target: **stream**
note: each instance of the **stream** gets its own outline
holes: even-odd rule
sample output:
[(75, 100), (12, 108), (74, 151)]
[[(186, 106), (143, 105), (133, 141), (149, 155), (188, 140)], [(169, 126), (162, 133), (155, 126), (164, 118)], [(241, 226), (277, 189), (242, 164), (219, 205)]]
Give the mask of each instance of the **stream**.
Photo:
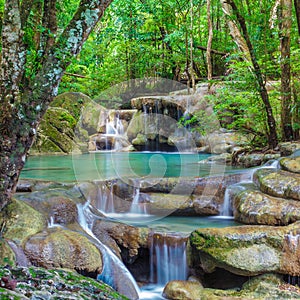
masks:
[[(105, 151), (79, 155), (53, 156), (33, 156), (29, 158), (21, 174), (21, 178), (65, 182), (78, 182), (113, 179), (118, 178), (127, 183), (129, 179), (146, 178), (181, 177), (188, 177), (192, 178), (246, 172), (244, 170), (228, 166), (198, 162), (211, 156), (207, 154), (189, 153), (136, 152), (132, 153), (124, 152), (109, 152)], [(150, 278), (152, 282), (138, 290), (139, 299), (143, 300), (150, 299), (163, 299), (162, 292), (165, 285), (169, 280), (177, 279), (186, 280), (188, 272), (185, 249), (187, 236), (195, 229), (209, 227), (225, 227), (239, 225), (230, 218), (222, 216), (214, 217), (189, 217), (167, 216), (163, 218), (152, 218), (149, 222), (144, 219), (140, 223), (134, 222), (134, 226), (151, 228), (153, 235), (150, 258), (150, 267), (151, 271)], [(81, 227), (94, 239), (96, 238), (87, 227), (84, 217), (85, 214), (81, 207), (80, 218)], [(171, 245), (162, 238), (167, 234), (178, 235), (178, 241), (175, 245)], [(143, 211), (132, 211), (131, 213), (143, 215)], [(104, 249), (107, 253), (111, 254), (110, 249)], [(123, 264), (117, 268), (123, 271)], [(131, 224), (130, 218), (124, 222)], [(101, 275), (100, 279), (105, 279), (105, 274)], [(140, 191), (136, 189), (137, 199)], [(102, 243), (97, 241), (101, 248)], [(117, 264), (116, 260), (112, 261)]]

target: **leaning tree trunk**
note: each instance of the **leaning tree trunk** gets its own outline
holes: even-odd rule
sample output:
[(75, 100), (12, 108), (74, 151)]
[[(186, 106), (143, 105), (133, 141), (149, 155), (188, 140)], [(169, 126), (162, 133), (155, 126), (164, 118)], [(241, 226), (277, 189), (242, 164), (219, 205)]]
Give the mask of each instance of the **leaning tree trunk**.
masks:
[(298, 29), (298, 33), (300, 37), (300, 0), (294, 0), (294, 5), (296, 14)]
[[(274, 149), (278, 144), (278, 140), (276, 130), (276, 124), (273, 113), (271, 105), (269, 100), (269, 96), (264, 82), (260, 67), (256, 58), (254, 49), (247, 30), (246, 22), (244, 18), (240, 13), (234, 1), (232, 0), (221, 0), (223, 10), (228, 17), (229, 27), (235, 41), (241, 50), (247, 52), (244, 52), (244, 59), (248, 61), (250, 59), (256, 79), (258, 85), (258, 89), (265, 108), (267, 118), (268, 130), (268, 144), (270, 148)], [(242, 30), (242, 35), (237, 26), (232, 20), (232, 16), (235, 16)], [(234, 30), (234, 32), (231, 31)]]
[[(208, 31), (209, 33), (208, 38), (206, 55), (207, 67), (207, 77), (208, 81), (212, 81), (212, 65), (211, 52), (213, 36), (213, 29), (211, 17), (211, 12), (210, 14), (211, 8), (211, 1), (209, 0), (207, 0), (207, 13)], [(209, 88), (210, 90), (211, 83), (209, 82)]]
[(281, 124), (282, 134), (283, 140), (288, 141), (293, 139), (292, 116), (292, 112), (291, 105), (292, 107), (291, 86), (291, 78), (290, 55), (290, 34), (292, 22), (291, 20), (292, 14), (292, 0), (281, 0), (281, 17), (280, 28), (281, 60), (280, 64), (281, 68)]
[[(2, 48), (0, 60), (1, 64), (0, 83), (0, 103), (1, 107), (0, 114), (0, 211), (9, 203), (16, 188), (20, 173), (25, 163), (27, 153), (33, 141), (39, 123), (49, 104), (57, 94), (58, 86), (65, 70), (70, 63), (72, 58), (78, 54), (87, 38), (112, 0), (99, 0), (93, 1), (81, 0), (77, 10), (70, 22), (56, 41), (49, 39), (45, 42), (44, 53), (41, 68), (37, 70), (35, 75), (27, 79), (25, 74), (26, 62), (26, 51), (23, 41), (23, 35), (27, 20), (23, 17), (28, 14), (20, 13), (20, 5), (18, 0), (8, 0), (5, 4), (2, 26)], [(30, 9), (31, 0), (23, 0), (21, 5)], [(50, 16), (55, 12), (48, 7), (48, 11), (43, 11)]]

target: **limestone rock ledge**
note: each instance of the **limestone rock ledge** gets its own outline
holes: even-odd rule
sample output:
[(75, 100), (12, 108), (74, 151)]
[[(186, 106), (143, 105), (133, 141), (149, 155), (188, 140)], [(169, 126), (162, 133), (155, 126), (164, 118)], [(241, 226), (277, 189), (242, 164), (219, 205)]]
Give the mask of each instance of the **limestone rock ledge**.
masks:
[(192, 266), (199, 272), (211, 273), (217, 268), (221, 268), (238, 275), (247, 276), (253, 276), (270, 272), (285, 274), (296, 276), (300, 276), (300, 222), (295, 223), (284, 227), (262, 226), (252, 225), (254, 226), (242, 226), (223, 228), (211, 228), (199, 229), (193, 232), (190, 237)]

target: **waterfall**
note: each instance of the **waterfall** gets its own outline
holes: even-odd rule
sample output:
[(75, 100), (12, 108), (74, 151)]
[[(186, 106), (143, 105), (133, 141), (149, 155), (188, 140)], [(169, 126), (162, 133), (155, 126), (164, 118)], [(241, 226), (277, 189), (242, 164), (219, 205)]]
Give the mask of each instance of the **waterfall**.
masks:
[(112, 186), (109, 188), (107, 187), (105, 183), (99, 183), (98, 188), (96, 199), (96, 208), (104, 213), (113, 213), (115, 212), (114, 207), (114, 195), (112, 190)]
[(222, 209), (221, 214), (222, 216), (231, 217), (233, 215), (232, 210), (231, 198), (231, 194), (232, 190), (231, 191), (230, 187), (227, 187), (225, 191), (224, 198), (223, 206)]
[(187, 238), (182, 236), (169, 233), (168, 235), (161, 233), (153, 233), (150, 238), (151, 238), (150, 259), (150, 281), (158, 284), (163, 285), (172, 280), (186, 280), (188, 275), (188, 270), (186, 250)]
[(140, 188), (138, 187), (139, 188), (135, 188), (134, 196), (133, 197), (132, 204), (130, 209), (130, 213), (135, 214), (147, 214), (146, 204), (141, 202), (140, 201)]
[(94, 221), (94, 215), (90, 211), (90, 204), (88, 200), (85, 204), (77, 204), (78, 214), (78, 221), (80, 225), (91, 238), (94, 243), (98, 248), (101, 252), (103, 264), (103, 268), (101, 274), (98, 274), (97, 279), (101, 280), (111, 286), (115, 289), (120, 293), (124, 295), (133, 300), (139, 299), (139, 288), (135, 280), (123, 263), (107, 246), (100, 242), (97, 238), (93, 233), (91, 229)]

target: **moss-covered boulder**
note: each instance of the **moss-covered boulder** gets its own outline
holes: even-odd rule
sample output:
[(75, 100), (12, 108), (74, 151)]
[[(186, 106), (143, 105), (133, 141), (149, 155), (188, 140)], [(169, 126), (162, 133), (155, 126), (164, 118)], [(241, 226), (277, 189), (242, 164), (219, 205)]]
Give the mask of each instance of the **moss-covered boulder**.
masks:
[(102, 267), (102, 258), (100, 253), (96, 246), (86, 237), (80, 233), (62, 229), (63, 228), (58, 227), (52, 228), (39, 233), (29, 238), (24, 247), (25, 254), (33, 265), (48, 268), (59, 268), (57, 267), (72, 269), (83, 272), (96, 274), (101, 273)]
[(287, 199), (300, 200), (300, 174), (297, 174), (281, 170), (265, 168), (257, 170), (254, 174), (254, 181), (259, 187), (261, 191), (267, 194), (275, 197), (279, 197)]
[(298, 253), (300, 250), (300, 240), (299, 236), (300, 230), (300, 221), (291, 225), (284, 227), (262, 226), (241, 226), (226, 228), (213, 228), (199, 229), (193, 232), (190, 237), (191, 251), (191, 266), (199, 273), (211, 273), (217, 268), (221, 268), (238, 275), (249, 276), (253, 276), (270, 272), (295, 275), (300, 275), (300, 257)]
[(202, 286), (199, 282), (195, 281), (183, 281), (176, 280), (168, 282), (163, 291), (163, 296), (167, 298), (167, 299), (186, 300), (203, 299), (201, 298), (202, 294), (202, 290), (203, 288)]
[(272, 274), (267, 274), (249, 279), (240, 289), (231, 289), (225, 290), (219, 289), (203, 288), (199, 283), (193, 282), (188, 282), (172, 281), (168, 283), (164, 290), (164, 296), (168, 299), (181, 300), (185, 299), (194, 300), (225, 300), (223, 299), (232, 300), (244, 300), (248, 299), (261, 300), (296, 299), (300, 299), (300, 289), (285, 283), (281, 276), (277, 276)]
[(14, 199), (13, 200), (6, 209), (6, 214), (8, 217), (5, 227), (4, 238), (10, 240), (14, 241), (17, 245), (23, 245), (27, 238), (33, 235), (42, 230), (45, 226), (47, 222), (42, 214), (35, 210), (24, 202)]
[(42, 120), (38, 129), (36, 139), (30, 151), (31, 154), (51, 154), (55, 153), (59, 154), (68, 153), (75, 151), (82, 152), (86, 151), (85, 146), (81, 144), (75, 135), (75, 128), (80, 118), (82, 107), (92, 101), (89, 97), (81, 93), (63, 93), (55, 98), (46, 112)]
[(299, 174), (300, 172), (300, 156), (293, 158), (286, 157), (280, 160), (280, 165), (282, 169), (290, 172)]
[(70, 112), (65, 109), (56, 107), (50, 107), (45, 114), (40, 124), (37, 135), (37, 138), (32, 147), (31, 154), (46, 153), (70, 153), (76, 145), (74, 141), (75, 139), (74, 129), (77, 122)]
[(300, 219), (300, 201), (288, 200), (283, 198), (273, 197), (266, 194), (258, 190), (252, 190), (248, 189), (239, 193), (234, 197), (233, 206), (234, 219), (245, 224), (277, 225), (287, 225), (296, 221)]
[(0, 265), (15, 265), (16, 258), (15, 254), (12, 249), (11, 249), (9, 245), (4, 239), (0, 239)]
[(79, 92), (68, 92), (60, 94), (56, 97), (50, 105), (52, 107), (59, 107), (65, 109), (73, 116), (76, 121), (78, 121), (80, 117), (82, 108), (86, 104), (91, 102), (91, 98), (84, 94)]
[(298, 141), (296, 142), (286, 142), (280, 143), (278, 146), (282, 157), (283, 156), (288, 156), (293, 154), (296, 150), (300, 149), (300, 142)]
[(129, 299), (114, 290), (109, 286), (100, 281), (85, 277), (75, 272), (59, 269), (47, 270), (40, 268), (33, 267), (27, 268), (6, 268), (0, 267), (0, 298), (4, 299), (18, 300), (33, 299), (101, 299), (106, 300), (111, 299), (122, 300)]

